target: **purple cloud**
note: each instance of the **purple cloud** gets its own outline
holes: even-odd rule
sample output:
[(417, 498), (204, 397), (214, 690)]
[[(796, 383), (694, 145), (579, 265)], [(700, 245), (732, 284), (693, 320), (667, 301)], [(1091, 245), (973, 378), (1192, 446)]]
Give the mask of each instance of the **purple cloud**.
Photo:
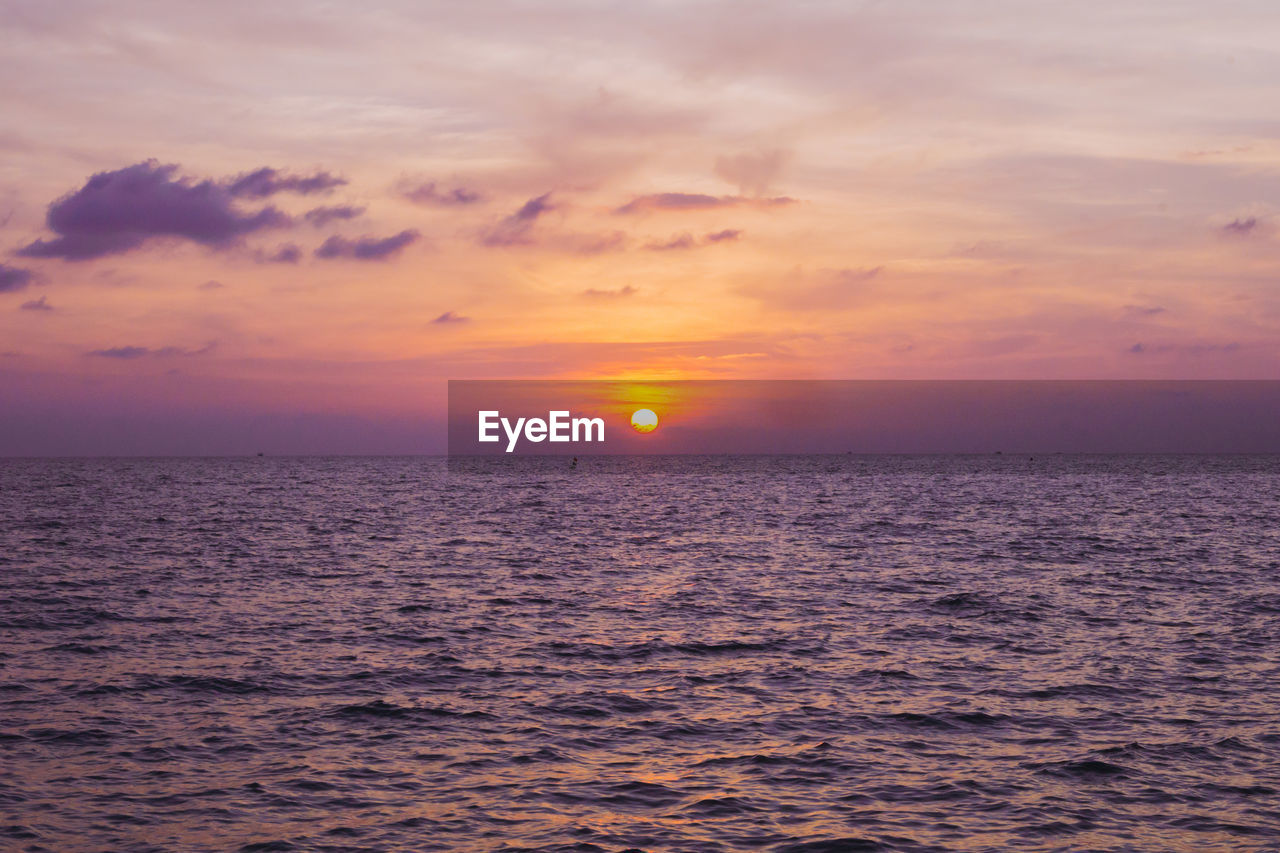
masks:
[(672, 237), (671, 240), (650, 242), (644, 246), (645, 249), (653, 251), (662, 251), (681, 250), (693, 248), (696, 244), (692, 235), (687, 233)]
[(452, 311), (446, 311), (431, 321), (434, 324), (444, 324), (463, 323), (468, 322), (471, 318), (459, 315)]
[(682, 250), (711, 245), (718, 243), (736, 241), (742, 232), (733, 228), (705, 234), (701, 241), (697, 241), (689, 232), (674, 236), (670, 240), (650, 242), (644, 246), (645, 249), (656, 251)]
[(628, 214), (658, 210), (674, 211), (705, 210), (738, 206), (774, 207), (794, 203), (795, 199), (783, 196), (759, 198), (739, 196), (715, 196), (703, 194), (669, 192), (639, 196), (614, 210), (615, 214)]
[(354, 240), (336, 235), (330, 237), (313, 253), (317, 258), (326, 259), (345, 258), (376, 261), (385, 260), (419, 239), (419, 233), (414, 230), (406, 230), (392, 236), (380, 239), (366, 236)]
[(262, 250), (255, 251), (254, 256), (257, 263), (274, 263), (297, 264), (302, 258), (302, 249), (294, 243), (286, 243), (278, 246), (275, 251), (269, 253)]
[(177, 175), (177, 165), (162, 165), (153, 160), (116, 170), (95, 174), (80, 188), (53, 202), (48, 209), (45, 223), (58, 236), (48, 240), (36, 240), (18, 251), (20, 256), (81, 261), (134, 250), (152, 237), (177, 237), (215, 248), (223, 248), (249, 233), (290, 224), (289, 217), (271, 205), (249, 214), (238, 211), (227, 188), (208, 180), (197, 182)]
[(550, 201), (551, 192), (549, 192), (529, 200), (514, 213), (502, 220), (483, 236), (481, 241), (484, 246), (500, 247), (524, 244), (528, 242), (528, 232), (540, 216), (554, 208)]
[(398, 188), (399, 194), (404, 198), (416, 204), (448, 206), (473, 204), (482, 201), (482, 196), (477, 192), (461, 187), (456, 187), (452, 189), (440, 190), (435, 182), (431, 182), (415, 185), (401, 181)]
[(326, 225), (333, 221), (342, 220), (349, 220), (357, 218), (365, 212), (366, 208), (347, 205), (323, 206), (312, 209), (304, 214), (304, 220), (318, 228)]
[(45, 296), (41, 296), (39, 299), (27, 301), (20, 306), (20, 310), (49, 312), (54, 310), (53, 306), (47, 304)]
[(270, 167), (264, 167), (254, 171), (241, 174), (227, 183), (227, 190), (232, 196), (259, 199), (281, 192), (291, 192), (304, 195), (323, 193), (347, 183), (346, 179), (321, 171), (309, 176), (287, 174)]
[(151, 353), (150, 348), (135, 346), (122, 346), (105, 349), (91, 351), (86, 355), (117, 359), (130, 360), (145, 357)]
[(0, 293), (16, 292), (25, 289), (34, 278), (34, 273), (29, 270), (0, 264)]
[(1222, 230), (1229, 235), (1240, 236), (1246, 236), (1254, 231), (1258, 223), (1256, 217), (1249, 217), (1245, 219), (1238, 218), (1223, 226)]
[(1138, 342), (1128, 348), (1127, 352), (1137, 355), (1142, 355), (1148, 353), (1158, 353), (1197, 357), (1222, 354), (1234, 354), (1242, 348), (1238, 342), (1231, 342), (1223, 344), (1199, 342), (1183, 343), (1170, 343), (1151, 345)]
[(155, 349), (146, 347), (129, 345), (91, 351), (85, 354), (90, 356), (124, 360), (133, 360), (150, 357), (197, 356), (209, 353), (217, 346), (215, 340), (198, 349), (189, 349), (173, 346), (168, 346)]

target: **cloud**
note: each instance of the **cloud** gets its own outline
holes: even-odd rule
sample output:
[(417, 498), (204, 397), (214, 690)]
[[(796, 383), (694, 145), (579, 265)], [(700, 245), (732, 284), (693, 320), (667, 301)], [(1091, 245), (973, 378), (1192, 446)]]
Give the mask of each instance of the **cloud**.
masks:
[(836, 276), (841, 283), (855, 283), (868, 281), (879, 276), (884, 270), (884, 266), (878, 266), (867, 268), (848, 268), (837, 271)]
[(692, 235), (687, 232), (683, 234), (675, 236), (666, 241), (656, 242), (650, 242), (644, 246), (645, 249), (653, 251), (660, 251), (681, 250), (693, 248), (696, 244)]
[(387, 238), (362, 237), (354, 240), (336, 235), (329, 237), (314, 253), (315, 257), (323, 259), (348, 258), (358, 260), (379, 261), (387, 259), (419, 239), (419, 232), (409, 229)]
[(468, 349), (465, 357), (459, 355), (443, 362), (441, 369), (456, 372), (455, 366), (470, 366), (476, 378), (488, 377), (499, 378), (516, 374), (524, 376), (553, 378), (563, 376), (566, 364), (573, 364), (584, 374), (619, 375), (641, 363), (654, 372), (688, 373), (694, 371), (703, 375), (731, 372), (740, 375), (743, 362), (761, 359), (784, 363), (794, 356), (787, 345), (773, 340), (748, 336), (742, 339), (696, 339), (672, 341), (648, 341), (642, 340), (618, 342), (576, 341), (524, 344)]
[(452, 324), (469, 322), (469, 317), (459, 315), (452, 311), (446, 311), (431, 321), (432, 324)]
[(467, 205), (480, 202), (484, 199), (479, 193), (465, 188), (459, 187), (443, 190), (438, 189), (435, 182), (416, 184), (402, 180), (397, 187), (398, 193), (404, 198), (416, 204), (446, 206)]
[(1161, 306), (1125, 305), (1124, 310), (1127, 315), (1137, 317), (1144, 317), (1155, 316), (1162, 313), (1165, 313), (1167, 309)]
[(651, 194), (637, 197), (627, 204), (615, 209), (614, 213), (623, 214), (655, 209), (674, 210), (686, 210), (709, 209), (728, 206), (724, 198), (710, 195), (668, 192), (669, 193)]
[(551, 247), (571, 254), (582, 256), (592, 256), (625, 249), (628, 242), (627, 235), (620, 230), (606, 233), (594, 234), (568, 234), (558, 235), (548, 243)]
[(1247, 236), (1253, 232), (1258, 224), (1256, 217), (1249, 217), (1244, 219), (1238, 218), (1227, 224), (1222, 227), (1222, 231), (1228, 235), (1239, 236)]
[(672, 237), (669, 241), (651, 242), (645, 245), (644, 249), (657, 251), (682, 250), (711, 245), (718, 243), (737, 241), (742, 231), (734, 229), (726, 229), (721, 231), (705, 234), (699, 242), (688, 232)]
[(91, 351), (86, 355), (117, 359), (130, 360), (144, 357), (151, 354), (151, 350), (145, 347), (131, 346), (123, 346)]
[(321, 206), (308, 211), (304, 215), (304, 220), (317, 228), (323, 227), (333, 221), (342, 220), (349, 220), (359, 217), (365, 212), (366, 208), (348, 205), (340, 205), (336, 206)]
[(1241, 345), (1237, 342), (1222, 344), (1197, 342), (1191, 343), (1171, 343), (1151, 345), (1138, 342), (1126, 349), (1129, 354), (1142, 355), (1155, 353), (1197, 357), (1209, 355), (1226, 354), (1233, 354), (1241, 349)]
[(242, 174), (227, 182), (227, 190), (231, 196), (260, 199), (282, 192), (291, 192), (304, 195), (308, 195), (327, 192), (333, 188), (347, 184), (345, 179), (320, 170), (309, 176), (287, 174), (270, 167), (264, 167), (254, 171)]
[(766, 208), (786, 205), (794, 203), (795, 199), (783, 196), (773, 197), (717, 196), (702, 194), (668, 192), (639, 196), (614, 210), (615, 214), (623, 215), (649, 211), (678, 211), (707, 210), (743, 206), (749, 206)]
[(259, 263), (277, 263), (296, 264), (302, 259), (302, 249), (295, 243), (286, 243), (278, 246), (275, 251), (269, 253), (260, 249), (255, 251), (254, 258)]
[(251, 213), (243, 213), (235, 207), (228, 189), (210, 180), (196, 181), (177, 175), (178, 166), (150, 160), (114, 171), (96, 173), (81, 187), (50, 204), (46, 217), (47, 226), (58, 235), (54, 239), (34, 241), (18, 251), (20, 256), (81, 261), (134, 250), (152, 237), (177, 237), (215, 248), (225, 247), (248, 233), (290, 224), (290, 218), (271, 205)]
[(35, 277), (32, 271), (0, 264), (0, 293), (16, 292), (25, 289)]
[(133, 360), (156, 357), (161, 358), (180, 356), (197, 356), (209, 353), (217, 346), (215, 340), (197, 349), (187, 349), (174, 346), (170, 346), (154, 349), (142, 346), (129, 345), (91, 351), (85, 354), (90, 356), (122, 360)]
[(718, 157), (715, 164), (715, 173), (728, 182), (737, 185), (742, 195), (761, 196), (767, 192), (789, 158), (791, 153), (778, 149)]
[(44, 295), (38, 299), (25, 302), (20, 306), (20, 310), (49, 312), (54, 310), (53, 306), (48, 304)]
[(207, 291), (215, 290), (224, 288), (226, 286), (217, 280), (208, 280), (197, 286), (197, 289)]
[(524, 244), (528, 242), (528, 233), (540, 216), (555, 208), (550, 201), (551, 192), (530, 199), (515, 212), (501, 221), (482, 236), (481, 243), (486, 246), (500, 247)]
[(602, 289), (590, 288), (583, 291), (583, 295), (589, 298), (595, 298), (616, 299), (631, 296), (638, 292), (638, 289), (630, 285), (626, 285), (618, 289)]

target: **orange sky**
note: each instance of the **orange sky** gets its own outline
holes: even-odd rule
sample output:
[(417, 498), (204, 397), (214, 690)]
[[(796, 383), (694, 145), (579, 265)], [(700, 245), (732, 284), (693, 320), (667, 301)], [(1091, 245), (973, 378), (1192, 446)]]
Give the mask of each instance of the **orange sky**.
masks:
[(409, 422), (439, 415), (446, 378), (1277, 378), (1280, 374), (1278, 268), (1280, 9), (1274, 3), (629, 3), (160, 4), (128, 1), (109, 4), (1, 2), (0, 103), (0, 399), (23, 419), (9, 453), (40, 419), (115, 412), (218, 413), (226, 430), (253, 418), (312, 413)]

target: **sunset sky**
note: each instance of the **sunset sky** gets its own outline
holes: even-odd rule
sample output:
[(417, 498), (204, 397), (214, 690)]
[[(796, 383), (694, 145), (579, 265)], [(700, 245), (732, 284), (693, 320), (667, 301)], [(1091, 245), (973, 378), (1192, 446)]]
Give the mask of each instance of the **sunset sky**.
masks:
[(440, 450), (447, 378), (1280, 378), (1280, 6), (1273, 2), (497, 3), (0, 2), (0, 252), (0, 453)]

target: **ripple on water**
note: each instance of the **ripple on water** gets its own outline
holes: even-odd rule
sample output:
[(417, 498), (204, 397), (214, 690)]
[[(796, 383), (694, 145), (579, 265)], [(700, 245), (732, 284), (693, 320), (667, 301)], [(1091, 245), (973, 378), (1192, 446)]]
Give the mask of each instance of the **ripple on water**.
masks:
[(952, 457), (761, 457), (731, 462), (683, 458), (675, 469), (623, 477), (549, 471), (508, 478), (450, 475), (437, 459), (2, 460), (0, 468), (0, 846), (17, 850), (718, 851), (1280, 850), (1280, 621), (1280, 460), (1270, 457)]

